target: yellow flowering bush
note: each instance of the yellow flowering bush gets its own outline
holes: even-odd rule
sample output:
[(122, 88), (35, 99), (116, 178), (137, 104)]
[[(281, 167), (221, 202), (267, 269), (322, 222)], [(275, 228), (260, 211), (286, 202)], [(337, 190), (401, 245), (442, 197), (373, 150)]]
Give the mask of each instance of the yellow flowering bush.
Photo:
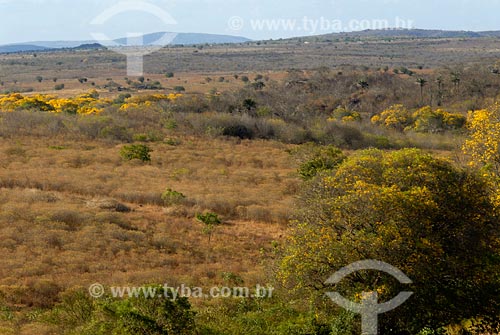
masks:
[[(5, 112), (12, 112), (16, 110), (35, 110), (47, 112), (77, 114), (85, 115), (94, 114), (98, 114), (104, 111), (105, 108), (113, 104), (112, 100), (100, 98), (98, 92), (94, 90), (93, 91), (68, 98), (61, 98), (56, 96), (39, 94), (28, 96), (24, 96), (18, 93), (0, 95), (0, 111)], [(120, 110), (126, 110), (130, 108), (135, 108), (143, 106), (147, 107), (157, 102), (164, 101), (174, 101), (183, 95), (171, 93), (173, 94), (155, 94), (143, 96), (130, 97), (121, 105)]]
[(170, 93), (172, 94), (156, 94), (140, 96), (136, 96), (127, 98), (123, 104), (121, 105), (120, 110), (125, 111), (129, 109), (139, 108), (143, 106), (147, 107), (151, 106), (155, 102), (167, 101), (168, 102), (177, 100), (183, 94)]
[(371, 120), (373, 124), (382, 125), (388, 128), (394, 129), (402, 131), (409, 126), (412, 122), (412, 116), (410, 112), (401, 104), (397, 104), (392, 106), (384, 111), (378, 115), (375, 115)]
[(441, 109), (433, 110), (430, 106), (426, 106), (416, 111), (413, 115), (414, 122), (413, 129), (420, 132), (432, 132), (430, 133), (439, 132), (445, 130), (450, 130), (459, 129), (463, 127), (466, 122), (466, 118), (459, 114), (452, 114), (445, 111)]
[(95, 90), (72, 98), (60, 98), (50, 95), (37, 94), (32, 96), (24, 96), (17, 93), (0, 96), (0, 110), (4, 112), (11, 112), (17, 110), (35, 110), (59, 113), (63, 112), (73, 114), (97, 114), (103, 111), (104, 107), (110, 104), (110, 101), (106, 99), (99, 99), (99, 96)]
[(362, 119), (360, 113), (348, 109), (343, 107), (338, 107), (332, 112), (332, 116), (327, 120), (330, 121), (341, 121), (346, 123), (351, 122), (361, 121)]
[(18, 101), (23, 99), (22, 95), (18, 93), (13, 93), (15, 94), (1, 95), (0, 96), (0, 109), (5, 112), (7, 112), (12, 111), (16, 109), (16, 105)]
[(402, 105), (395, 105), (372, 117), (371, 122), (374, 124), (384, 126), (387, 128), (394, 129), (401, 131), (409, 131), (413, 130), (419, 132), (432, 132), (430, 133), (441, 132), (447, 130), (454, 130), (463, 128), (466, 122), (466, 118), (459, 114), (452, 114), (441, 109), (433, 110), (430, 106), (426, 106), (419, 109), (412, 113)]
[(468, 121), (469, 137), (465, 142), (463, 148), (463, 152), (471, 156), (470, 166), (485, 167), (489, 170), (494, 170), (498, 176), (500, 169), (500, 105), (497, 103), (489, 108), (475, 111), (468, 112)]

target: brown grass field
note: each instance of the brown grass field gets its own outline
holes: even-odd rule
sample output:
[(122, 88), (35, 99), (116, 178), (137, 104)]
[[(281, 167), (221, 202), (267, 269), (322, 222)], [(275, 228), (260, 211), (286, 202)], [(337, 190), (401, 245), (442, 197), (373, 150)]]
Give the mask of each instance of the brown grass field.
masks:
[[(208, 139), (204, 138), (179, 138), (180, 145), (153, 144), (152, 164), (123, 161), (118, 154), (120, 146), (103, 142), (73, 143), (54, 139), (21, 138), (0, 143), (0, 248), (2, 256), (0, 263), (0, 291), (5, 299), (23, 311), (50, 305), (59, 292), (75, 287), (84, 287), (95, 282), (113, 286), (153, 283), (182, 284), (207, 287), (222, 283), (222, 273), (232, 273), (243, 278), (247, 286), (263, 279), (266, 254), (273, 251), (272, 241), (280, 241), (285, 231), (285, 222), (293, 207), (293, 196), (298, 186), (294, 163), (283, 144), (271, 142)], [(224, 220), (224, 224), (216, 229), (210, 241), (203, 231), (203, 224), (195, 221), (194, 214), (215, 210)], [(186, 197), (182, 204), (166, 207), (159, 196), (168, 187), (183, 193)], [(22, 313), (17, 318), (0, 323), (20, 334), (29, 333), (23, 331), (24, 318)], [(111, 198), (133, 209), (128, 213), (120, 213), (106, 207)]]

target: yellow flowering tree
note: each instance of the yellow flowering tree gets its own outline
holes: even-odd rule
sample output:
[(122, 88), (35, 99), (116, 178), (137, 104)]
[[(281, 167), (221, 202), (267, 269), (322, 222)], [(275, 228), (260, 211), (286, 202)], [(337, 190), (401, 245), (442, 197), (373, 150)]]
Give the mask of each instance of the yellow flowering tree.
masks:
[(391, 299), (401, 291), (401, 287), (391, 278), (377, 272), (363, 272), (345, 279), (335, 287), (324, 285), (326, 279), (341, 268), (359, 260), (374, 259), (389, 263), (405, 272), (415, 283), (408, 290), (415, 292), (411, 301), (379, 319), (382, 333), (392, 333), (389, 329), (416, 334), (423, 328), (429, 326), (436, 328), (476, 317), (500, 315), (500, 305), (496, 296), (500, 291), (499, 226), (495, 206), (491, 203), (485, 182), (469, 172), (455, 168), (451, 163), (414, 149), (388, 152), (372, 149), (355, 153), (329, 174), (321, 175), (307, 185), (301, 198), (300, 209), (285, 247), (279, 273), (281, 280), (292, 289), (319, 294), (315, 302), (327, 292), (334, 290), (353, 300), (363, 291), (379, 291), (381, 302)]
[(389, 108), (385, 110), (380, 114), (372, 117), (371, 122), (378, 125), (382, 125), (388, 128), (395, 129), (401, 131), (405, 130), (413, 122), (411, 113), (403, 105), (399, 104), (398, 105), (394, 105)]

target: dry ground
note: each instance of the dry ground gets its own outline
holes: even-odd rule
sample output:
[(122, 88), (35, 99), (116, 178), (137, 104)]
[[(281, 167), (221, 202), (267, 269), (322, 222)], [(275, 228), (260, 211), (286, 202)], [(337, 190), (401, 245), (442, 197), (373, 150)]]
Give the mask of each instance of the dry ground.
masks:
[[(273, 252), (273, 241), (279, 241), (284, 233), (286, 219), (293, 209), (293, 198), (300, 183), (296, 176), (294, 161), (286, 151), (289, 147), (275, 142), (230, 140), (202, 138), (177, 138), (179, 145), (174, 146), (163, 143), (150, 144), (154, 150), (151, 165), (136, 161), (124, 162), (119, 155), (120, 145), (103, 142), (72, 143), (54, 139), (20, 138), (14, 141), (0, 141), (0, 292), (4, 299), (21, 307), (42, 307), (51, 303), (59, 291), (96, 282), (114, 286), (153, 283), (182, 284), (206, 287), (224, 283), (224, 273), (232, 273), (251, 285), (265, 278), (264, 263), (268, 254)], [(224, 219), (224, 224), (216, 229), (210, 241), (203, 231), (203, 225), (194, 219), (195, 213), (214, 211)], [(168, 187), (187, 195), (181, 205), (165, 206), (159, 196)], [(132, 212), (118, 212), (103, 205), (102, 199), (113, 199), (130, 207)]]

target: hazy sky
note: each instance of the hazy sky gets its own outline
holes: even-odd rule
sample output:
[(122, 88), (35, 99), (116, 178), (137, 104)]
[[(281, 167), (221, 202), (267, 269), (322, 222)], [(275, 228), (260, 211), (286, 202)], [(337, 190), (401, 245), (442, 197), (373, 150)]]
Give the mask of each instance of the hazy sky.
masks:
[[(500, 11), (500, 0), (299, 0), (139, 0), (135, 1), (105, 0), (0, 0), (0, 44), (41, 40), (92, 40), (91, 33), (99, 32), (114, 38), (125, 36), (129, 33), (145, 33), (161, 31), (214, 33), (245, 36), (254, 39), (265, 39), (328, 33), (334, 31), (362, 30), (364, 28), (396, 27), (404, 24), (416, 28), (428, 28), (458, 30), (500, 30), (500, 21), (497, 16)], [(92, 21), (111, 7), (115, 15), (100, 25), (91, 25)], [(150, 3), (154, 11), (148, 10), (122, 12), (116, 8), (136, 8), (138, 4)], [(176, 22), (165, 20), (166, 15), (170, 15)]]

